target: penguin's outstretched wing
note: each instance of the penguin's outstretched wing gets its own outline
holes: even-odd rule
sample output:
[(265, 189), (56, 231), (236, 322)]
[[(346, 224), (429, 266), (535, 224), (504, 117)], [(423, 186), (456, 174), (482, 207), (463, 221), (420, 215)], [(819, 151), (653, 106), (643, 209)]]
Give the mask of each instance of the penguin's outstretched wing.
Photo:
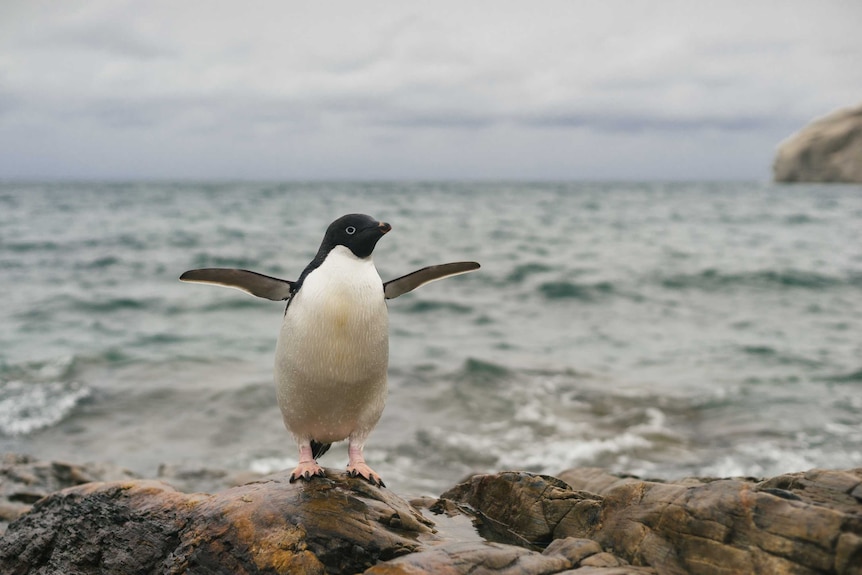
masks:
[(289, 299), (294, 282), (268, 276), (247, 270), (219, 268), (207, 268), (186, 271), (179, 277), (181, 281), (188, 282), (214, 284), (238, 289), (255, 296), (275, 301), (281, 301)]
[(386, 299), (392, 299), (409, 292), (427, 283), (448, 277), (462, 274), (470, 272), (480, 268), (480, 264), (476, 262), (455, 262), (451, 263), (429, 266), (384, 283), (384, 293)]

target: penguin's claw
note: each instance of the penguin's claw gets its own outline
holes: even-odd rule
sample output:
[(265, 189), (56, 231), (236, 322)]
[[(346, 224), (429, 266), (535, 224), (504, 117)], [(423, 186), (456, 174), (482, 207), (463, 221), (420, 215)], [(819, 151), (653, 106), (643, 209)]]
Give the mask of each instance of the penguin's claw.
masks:
[(308, 461), (306, 462), (300, 462), (290, 475), (289, 482), (294, 483), (297, 479), (310, 480), (316, 476), (324, 476), (323, 468), (318, 465), (316, 461)]
[(365, 479), (373, 485), (380, 487), (386, 487), (379, 475), (371, 469), (368, 465), (363, 462), (359, 462), (354, 464), (348, 465), (347, 469), (348, 473), (351, 477), (361, 477)]

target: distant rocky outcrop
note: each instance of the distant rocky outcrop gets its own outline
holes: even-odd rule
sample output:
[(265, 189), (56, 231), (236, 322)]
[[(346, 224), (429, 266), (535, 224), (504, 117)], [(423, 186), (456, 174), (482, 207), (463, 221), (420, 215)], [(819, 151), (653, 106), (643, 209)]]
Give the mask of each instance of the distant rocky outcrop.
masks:
[(862, 183), (862, 105), (838, 110), (809, 124), (780, 144), (776, 156), (773, 167), (774, 180), (778, 182), (823, 182)]
[(86, 483), (58, 491), (33, 503), (30, 510), (11, 523), (0, 543), (0, 573), (27, 575), (55, 573), (218, 574), (270, 573), (400, 575), (434, 574), (581, 575), (784, 573), (862, 574), (862, 469), (843, 471), (814, 470), (766, 479), (689, 479), (673, 482), (646, 481), (593, 469), (573, 469), (554, 477), (517, 472), (473, 476), (438, 497), (407, 501), (392, 492), (334, 470), (309, 482), (289, 483), (287, 471), (211, 494), (183, 493), (160, 481), (136, 479)]

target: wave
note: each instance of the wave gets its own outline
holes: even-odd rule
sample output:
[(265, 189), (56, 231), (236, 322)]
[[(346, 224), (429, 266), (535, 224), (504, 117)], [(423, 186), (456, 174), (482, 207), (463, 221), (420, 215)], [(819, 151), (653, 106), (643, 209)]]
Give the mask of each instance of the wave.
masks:
[(222, 268), (253, 269), (261, 267), (258, 259), (243, 257), (231, 257), (206, 253), (199, 253), (194, 256), (190, 268)]
[(849, 383), (862, 382), (862, 368), (859, 369), (853, 372), (833, 376), (826, 378), (828, 382), (829, 381), (840, 383)]
[(764, 270), (736, 273), (724, 273), (714, 269), (707, 269), (694, 274), (680, 274), (663, 278), (658, 282), (665, 288), (678, 290), (697, 289), (708, 291), (738, 287), (777, 288), (818, 289), (842, 287), (862, 287), (862, 274), (849, 274), (843, 277), (801, 270)]
[(0, 434), (11, 436), (25, 435), (56, 424), (69, 415), (78, 404), (92, 394), (92, 390), (85, 385), (75, 382), (59, 382), (39, 383), (14, 380), (0, 383)]
[(402, 310), (407, 313), (420, 313), (442, 311), (448, 311), (460, 314), (465, 314), (473, 311), (472, 307), (452, 302), (428, 300), (415, 301), (408, 305), (403, 307)]
[(510, 367), (471, 357), (451, 377), (452, 387), (434, 396), (433, 409), (452, 410), (459, 414), (458, 423), (440, 427), (433, 422), (419, 428), (404, 449), (421, 457), (445, 457), (447, 467), (519, 468), (542, 473), (557, 473), (564, 469), (581, 465), (613, 466), (658, 452), (680, 448), (683, 438), (673, 430), (670, 420), (674, 405), (656, 406), (654, 398), (631, 400), (626, 397), (595, 390), (596, 381), (588, 382), (589, 377), (565, 371), (540, 372)]
[(113, 256), (103, 256), (92, 260), (79, 262), (76, 265), (77, 268), (85, 270), (96, 270), (111, 267), (120, 264), (121, 262), (120, 258)]
[(466, 382), (478, 384), (486, 384), (510, 377), (512, 373), (510, 369), (501, 365), (473, 358), (467, 358), (461, 368), (454, 375), (453, 380), (461, 382)]
[(562, 299), (573, 299), (586, 301), (590, 301), (616, 294), (616, 289), (612, 283), (606, 281), (589, 284), (571, 282), (567, 281), (556, 281), (554, 282), (547, 282), (540, 285), (539, 290), (545, 298), (553, 300)]
[(79, 362), (75, 356), (64, 356), (59, 358), (14, 364), (0, 362), (0, 382), (11, 380), (20, 380), (44, 382), (70, 379)]
[(147, 309), (156, 301), (152, 299), (116, 297), (97, 301), (77, 299), (74, 303), (74, 307), (82, 311), (97, 313), (107, 313), (116, 311), (135, 310), (140, 310)]
[(52, 241), (21, 241), (17, 242), (12, 242), (4, 243), (3, 248), (5, 250), (14, 253), (27, 253), (39, 251), (59, 251), (61, 247), (59, 243)]
[(801, 214), (793, 214), (785, 217), (783, 220), (784, 223), (790, 225), (798, 225), (811, 224), (820, 222), (820, 220), (809, 215), (799, 213)]
[(528, 277), (538, 274), (553, 271), (553, 267), (548, 265), (535, 262), (531, 262), (514, 267), (516, 268), (506, 277), (506, 281), (510, 283), (521, 283)]
[(813, 367), (822, 365), (822, 362), (797, 355), (789, 354), (767, 345), (742, 345), (737, 348), (748, 356), (764, 359), (764, 361), (773, 362), (780, 365), (801, 365)]
[[(209, 303), (190, 310), (194, 313), (237, 310), (258, 309), (267, 305), (265, 301), (245, 295), (235, 290), (230, 296), (235, 296)], [(285, 303), (281, 302), (275, 306), (283, 312)], [(272, 308), (272, 302), (268, 302)]]

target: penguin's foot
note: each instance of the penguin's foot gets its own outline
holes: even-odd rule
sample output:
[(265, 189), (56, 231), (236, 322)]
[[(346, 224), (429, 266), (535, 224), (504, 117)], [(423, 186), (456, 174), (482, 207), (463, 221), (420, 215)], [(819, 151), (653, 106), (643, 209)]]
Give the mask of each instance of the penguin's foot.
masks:
[(294, 482), (298, 479), (309, 480), (316, 476), (324, 477), (324, 471), (322, 467), (320, 467), (316, 461), (312, 460), (310, 461), (300, 461), (296, 468), (292, 472), (289, 479), (290, 483)]
[(362, 477), (373, 485), (380, 487), (386, 487), (379, 475), (374, 471), (363, 461), (358, 461), (347, 465), (347, 471), (351, 477)]

